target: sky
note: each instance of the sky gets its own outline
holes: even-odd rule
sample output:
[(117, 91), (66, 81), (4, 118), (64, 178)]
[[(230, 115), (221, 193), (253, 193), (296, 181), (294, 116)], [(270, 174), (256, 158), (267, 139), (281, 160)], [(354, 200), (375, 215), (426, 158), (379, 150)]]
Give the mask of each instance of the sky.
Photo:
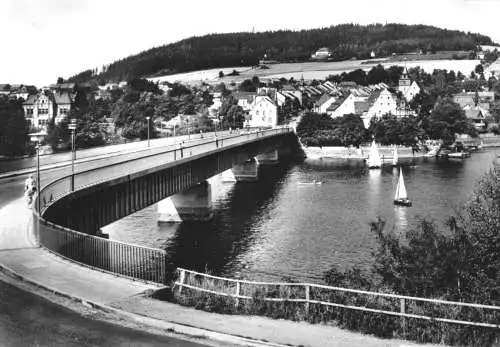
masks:
[(46, 85), (56, 82), (58, 77), (67, 78), (86, 69), (92, 69), (139, 52), (196, 35), (242, 31), (259, 31), (285, 29), (295, 30), (324, 27), (344, 23), (357, 23), (361, 24), (382, 23), (428, 24), (444, 28), (475, 32), (490, 36), (494, 41), (500, 43), (500, 31), (496, 25), (500, 11), (500, 0), (319, 0), (303, 1), (255, 0), (249, 1), (227, 0), (184, 0), (180, 1), (158, 0), (0, 0), (0, 83)]

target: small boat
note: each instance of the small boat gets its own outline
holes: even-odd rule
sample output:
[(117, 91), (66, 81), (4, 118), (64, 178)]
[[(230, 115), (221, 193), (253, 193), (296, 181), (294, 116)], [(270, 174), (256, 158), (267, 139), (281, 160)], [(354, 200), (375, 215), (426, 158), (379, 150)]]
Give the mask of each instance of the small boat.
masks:
[(395, 146), (394, 151), (392, 162), (393, 167), (398, 165), (398, 156), (397, 149)]
[(394, 202), (395, 205), (406, 206), (412, 206), (412, 203), (408, 198), (403, 176), (402, 169), (400, 169), (400, 173), (395, 195)]
[(369, 169), (377, 168), (381, 168), (382, 162), (376, 145), (375, 140), (373, 140), (368, 157), (366, 161)]
[(466, 152), (460, 151), (462, 152), (451, 152), (447, 154), (447, 157), (450, 158), (457, 158), (462, 159), (470, 156), (470, 154)]

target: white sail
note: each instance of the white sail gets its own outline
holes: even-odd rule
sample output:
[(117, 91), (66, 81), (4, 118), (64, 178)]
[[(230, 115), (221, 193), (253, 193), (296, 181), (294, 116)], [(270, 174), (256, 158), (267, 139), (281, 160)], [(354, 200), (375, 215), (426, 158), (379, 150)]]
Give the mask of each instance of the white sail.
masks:
[(394, 152), (392, 161), (392, 165), (395, 166), (398, 164), (398, 157), (397, 148), (394, 148)]
[(406, 199), (408, 198), (406, 188), (404, 182), (403, 173), (402, 175), (402, 171), (400, 168), (400, 174), (396, 190), (395, 196), (395, 200)]
[(382, 162), (376, 145), (375, 141), (373, 141), (370, 150), (369, 155), (367, 160), (367, 164), (369, 168), (374, 168), (381, 167)]

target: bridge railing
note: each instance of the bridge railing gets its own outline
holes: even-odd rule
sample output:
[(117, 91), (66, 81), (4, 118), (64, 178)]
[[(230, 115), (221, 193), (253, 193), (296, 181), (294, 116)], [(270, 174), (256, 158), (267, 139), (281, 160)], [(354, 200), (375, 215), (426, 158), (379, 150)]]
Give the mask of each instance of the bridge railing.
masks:
[(202, 302), (201, 295), (224, 297), (230, 300), (236, 308), (252, 302), (262, 302), (289, 304), (287, 308), (289, 312), (295, 309), (300, 310), (303, 317), (315, 314), (323, 318), (327, 317), (338, 318), (341, 310), (360, 311), (368, 315), (383, 315), (398, 318), (402, 330), (406, 330), (408, 322), (427, 321), (446, 323), (485, 328), (500, 329), (500, 306), (486, 305), (407, 296), (336, 287), (309, 283), (282, 283), (247, 281), (220, 277), (181, 268), (177, 268), (177, 279), (174, 285), (174, 294), (182, 301), (189, 303), (189, 299), (194, 297), (197, 302)]
[(123, 155), (121, 161), (112, 163), (103, 167), (101, 161), (94, 165), (101, 165), (95, 168), (75, 173), (74, 177), (70, 175), (62, 177), (51, 182), (42, 188), (34, 203), (34, 218), (35, 234), (40, 245), (51, 251), (78, 263), (97, 269), (130, 278), (163, 284), (167, 282), (165, 264), (166, 254), (164, 250), (156, 249), (109, 240), (101, 237), (86, 234), (53, 224), (42, 217), (44, 211), (59, 198), (72, 193), (72, 180), (74, 179), (74, 190), (82, 189), (112, 179), (151, 168), (166, 163), (219, 148), (246, 142), (246, 141), (292, 131), (287, 128), (275, 128), (256, 132), (237, 134), (220, 134), (216, 142), (214, 137), (200, 138), (181, 149), (170, 146), (163, 148), (153, 148), (147, 154), (135, 152)]

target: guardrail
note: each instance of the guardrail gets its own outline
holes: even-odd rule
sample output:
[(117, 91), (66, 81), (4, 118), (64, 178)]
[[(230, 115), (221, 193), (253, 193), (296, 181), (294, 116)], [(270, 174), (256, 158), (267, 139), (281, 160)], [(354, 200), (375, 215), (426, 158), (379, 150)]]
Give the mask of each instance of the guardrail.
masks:
[[(196, 291), (224, 297), (233, 298), (236, 308), (242, 300), (252, 301), (256, 299), (271, 302), (293, 303), (302, 304), (306, 315), (312, 310), (312, 306), (320, 306), (334, 308), (339, 308), (400, 317), (402, 326), (406, 326), (406, 319), (415, 319), (488, 328), (500, 329), (500, 306), (486, 305), (407, 296), (336, 287), (309, 283), (281, 283), (246, 281), (215, 276), (181, 268), (178, 268), (178, 279), (173, 286), (178, 288), (178, 293), (182, 295), (182, 289), (186, 288)], [(467, 317), (478, 317), (484, 321), (466, 320)], [(444, 317), (439, 314), (454, 312), (452, 317)]]
[[(72, 177), (70, 175), (59, 178), (43, 187), (34, 202), (34, 217), (35, 233), (39, 244), (49, 250), (71, 260), (92, 268), (135, 279), (163, 284), (167, 281), (165, 264), (166, 254), (164, 250), (145, 247), (110, 240), (96, 236), (89, 235), (51, 223), (42, 217), (44, 211), (54, 202), (64, 196), (72, 193), (71, 186)], [(160, 163), (165, 163), (204, 153), (221, 148), (236, 146), (249, 141), (285, 133), (292, 132), (289, 128), (283, 127), (263, 130), (220, 135), (216, 138), (211, 136), (178, 148), (171, 146), (167, 148), (152, 148), (148, 154), (134, 152), (121, 156), (122, 160), (103, 166), (75, 173), (74, 177), (75, 191), (129, 174), (149, 169), (156, 166)]]

